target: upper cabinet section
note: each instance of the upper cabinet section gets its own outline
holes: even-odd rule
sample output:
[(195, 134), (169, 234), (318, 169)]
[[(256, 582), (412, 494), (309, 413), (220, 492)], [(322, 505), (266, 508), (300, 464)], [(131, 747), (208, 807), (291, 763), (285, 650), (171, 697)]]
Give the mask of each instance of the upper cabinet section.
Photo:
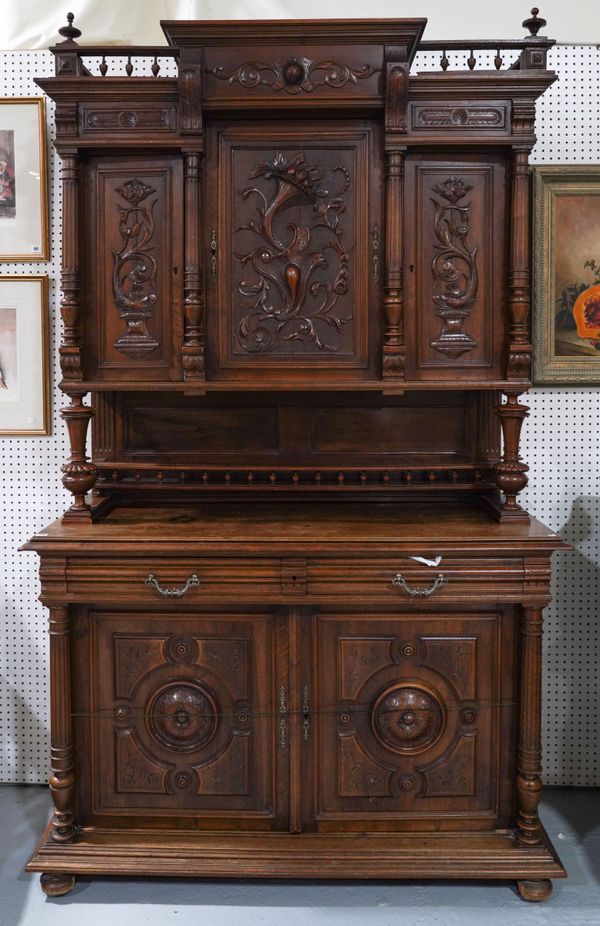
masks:
[[(60, 31), (64, 40), (53, 48), (57, 75), (37, 82), (56, 102), (57, 148), (63, 161), (62, 369), (65, 391), (136, 389), (151, 383), (186, 391), (238, 389), (364, 389), (391, 393), (420, 388), (490, 388), (527, 385), (531, 368), (528, 155), (534, 143), (535, 100), (556, 78), (545, 66), (551, 41), (537, 34), (545, 23), (535, 15), (524, 23), (529, 36), (517, 41), (424, 42), (424, 20), (163, 22), (168, 47), (96, 47), (80, 45), (72, 21)], [(419, 53), (427, 52), (428, 69), (420, 72)]]

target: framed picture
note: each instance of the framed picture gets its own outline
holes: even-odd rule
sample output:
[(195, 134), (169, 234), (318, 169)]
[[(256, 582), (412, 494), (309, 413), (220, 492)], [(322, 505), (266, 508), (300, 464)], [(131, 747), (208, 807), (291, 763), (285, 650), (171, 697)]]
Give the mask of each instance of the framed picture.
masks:
[(0, 276), (0, 436), (41, 436), (50, 434), (50, 403), (48, 325), (48, 276)]
[(534, 290), (533, 312), (534, 355), (534, 381), (538, 383), (600, 383), (600, 165), (556, 167), (542, 166), (534, 168)]
[(43, 261), (49, 259), (48, 213), (47, 190), (45, 102), (43, 98), (0, 98), (0, 261)]

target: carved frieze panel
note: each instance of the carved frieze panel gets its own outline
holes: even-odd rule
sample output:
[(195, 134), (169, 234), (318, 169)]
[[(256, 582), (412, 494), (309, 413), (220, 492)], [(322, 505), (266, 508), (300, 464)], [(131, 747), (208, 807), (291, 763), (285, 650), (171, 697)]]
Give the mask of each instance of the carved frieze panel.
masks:
[(508, 113), (506, 104), (499, 104), (495, 105), (466, 103), (462, 105), (448, 104), (424, 104), (412, 103), (411, 108), (411, 131), (416, 132), (433, 132), (443, 130), (449, 130), (459, 132), (481, 132), (482, 130), (493, 131), (499, 134), (506, 134), (508, 127)]
[(94, 107), (82, 105), (79, 111), (81, 126), (81, 132), (85, 134), (99, 134), (111, 132), (115, 132), (124, 134), (146, 132), (172, 133), (176, 132), (176, 110), (175, 106), (147, 108), (142, 109), (119, 106)]
[(354, 67), (344, 63), (340, 60), (326, 60), (314, 61), (307, 57), (293, 57), (281, 59), (269, 63), (261, 60), (246, 61), (231, 69), (220, 65), (211, 68), (208, 72), (218, 79), (248, 89), (259, 87), (267, 87), (277, 92), (284, 91), (289, 94), (311, 93), (317, 88), (326, 86), (337, 89), (345, 87), (348, 83), (355, 84), (373, 75), (377, 69), (369, 64)]

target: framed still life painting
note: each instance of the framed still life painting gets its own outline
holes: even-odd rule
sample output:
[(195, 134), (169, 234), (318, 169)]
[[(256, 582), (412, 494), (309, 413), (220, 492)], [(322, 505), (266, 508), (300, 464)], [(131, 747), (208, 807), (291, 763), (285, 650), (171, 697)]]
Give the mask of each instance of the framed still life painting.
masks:
[(535, 383), (600, 383), (600, 165), (555, 167), (543, 166), (534, 168), (534, 378)]
[(45, 102), (42, 98), (0, 98), (0, 261), (43, 261), (49, 258), (47, 186)]
[(0, 276), (0, 436), (41, 436), (50, 434), (50, 395), (48, 351), (48, 276)]

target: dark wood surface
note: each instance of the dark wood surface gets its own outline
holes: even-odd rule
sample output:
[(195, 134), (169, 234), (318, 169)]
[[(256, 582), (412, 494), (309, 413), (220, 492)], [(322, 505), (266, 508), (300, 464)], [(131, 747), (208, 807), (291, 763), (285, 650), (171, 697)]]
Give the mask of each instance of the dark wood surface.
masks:
[[(75, 500), (64, 516), (24, 545), (40, 554), (41, 599), (50, 612), (52, 819), (27, 869), (43, 872), (42, 887), (51, 896), (68, 892), (77, 873), (265, 877), (516, 878), (523, 898), (542, 901), (565, 873), (539, 822), (542, 609), (550, 599), (550, 557), (564, 542), (520, 508), (518, 497), (528, 478), (518, 447), (530, 374), (528, 154), (534, 143), (535, 100), (556, 78), (545, 66), (550, 41), (537, 33), (545, 23), (532, 12), (525, 39), (468, 45), (468, 71), (451, 69), (456, 42), (439, 46), (441, 71), (409, 74), (426, 20), (163, 22), (169, 47), (82, 46), (71, 13), (55, 47), (56, 76), (37, 81), (56, 103), (56, 146), (63, 163), (61, 386), (71, 450), (62, 478)], [(161, 77), (163, 56), (177, 59), (178, 77)], [(479, 53), (496, 48), (492, 70), (479, 68)], [(137, 75), (146, 55), (153, 59), (145, 77)], [(90, 421), (92, 459), (85, 454)]]

